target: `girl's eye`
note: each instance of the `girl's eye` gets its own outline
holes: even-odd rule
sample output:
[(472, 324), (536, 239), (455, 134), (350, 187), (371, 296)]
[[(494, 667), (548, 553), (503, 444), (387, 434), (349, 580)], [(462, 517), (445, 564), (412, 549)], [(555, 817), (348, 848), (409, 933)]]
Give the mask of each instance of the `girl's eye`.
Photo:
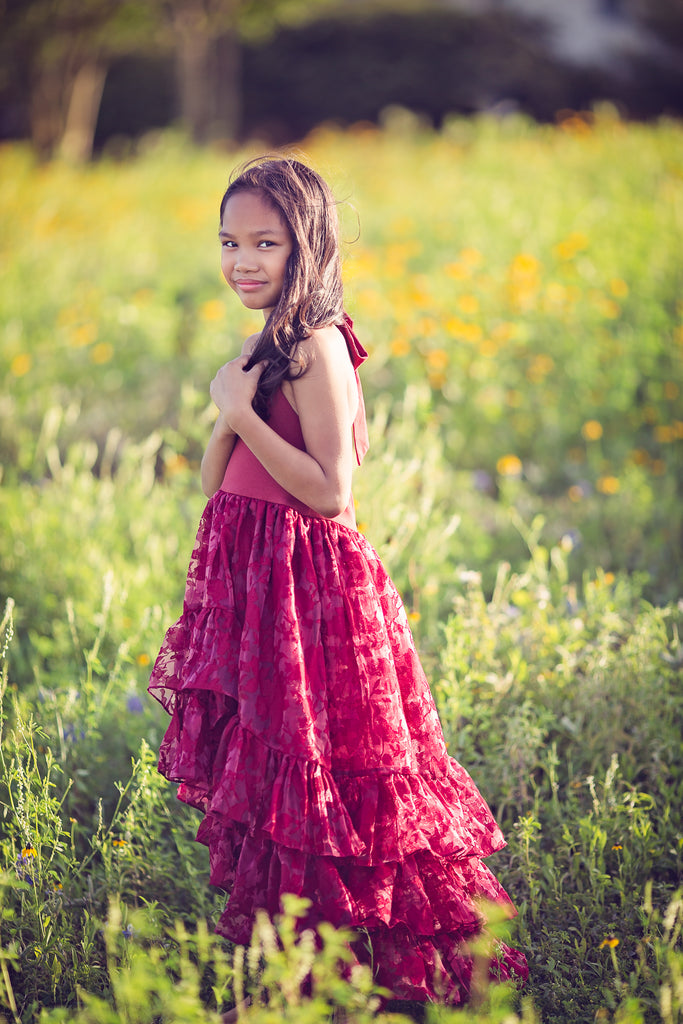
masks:
[(271, 247), (275, 244), (271, 241), (267, 240), (263, 240), (259, 243), (259, 247)]
[(233, 241), (229, 240), (224, 240), (222, 243), (223, 247), (230, 248), (236, 245), (237, 244)]

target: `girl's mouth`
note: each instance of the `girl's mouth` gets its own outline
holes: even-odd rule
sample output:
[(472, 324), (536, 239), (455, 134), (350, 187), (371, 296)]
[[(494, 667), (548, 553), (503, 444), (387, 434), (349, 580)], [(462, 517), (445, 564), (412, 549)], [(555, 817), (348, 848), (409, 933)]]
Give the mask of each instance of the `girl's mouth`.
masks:
[(245, 280), (243, 281), (239, 280), (234, 283), (240, 290), (247, 291), (252, 291), (257, 289), (263, 286), (266, 282), (259, 281), (255, 280)]

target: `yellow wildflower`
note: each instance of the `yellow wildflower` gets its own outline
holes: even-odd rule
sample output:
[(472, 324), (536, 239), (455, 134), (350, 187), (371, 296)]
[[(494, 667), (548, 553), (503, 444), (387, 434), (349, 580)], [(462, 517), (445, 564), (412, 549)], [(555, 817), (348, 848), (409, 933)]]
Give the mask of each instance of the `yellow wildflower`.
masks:
[(30, 354), (26, 353), (21, 353), (13, 358), (10, 365), (10, 370), (13, 376), (17, 377), (21, 377), (27, 374), (30, 370), (32, 366), (32, 358)]
[(496, 467), (498, 473), (502, 476), (512, 477), (521, 476), (523, 467), (521, 460), (515, 454), (507, 454), (502, 456), (497, 460)]
[(448, 263), (444, 268), (445, 273), (454, 280), (464, 280), (470, 276), (470, 269), (461, 262)]
[(581, 428), (581, 432), (584, 438), (592, 441), (599, 440), (603, 435), (603, 428), (599, 421), (592, 419), (585, 422)]
[(222, 300), (218, 299), (213, 299), (204, 302), (201, 306), (199, 311), (201, 319), (208, 322), (213, 322), (221, 320), (225, 314), (225, 306)]
[(80, 325), (72, 330), (70, 337), (69, 342), (72, 347), (84, 347), (94, 342), (97, 337), (98, 331), (97, 326), (94, 322), (90, 321)]
[(554, 255), (561, 260), (568, 261), (574, 258), (577, 253), (587, 248), (589, 243), (587, 236), (582, 232), (576, 231), (571, 233), (554, 247)]
[(607, 495), (613, 495), (618, 493), (620, 489), (620, 482), (618, 478), (612, 475), (606, 474), (607, 475), (600, 476), (596, 482), (596, 489), (601, 493)]
[(545, 378), (554, 368), (554, 360), (549, 356), (541, 353), (535, 356), (529, 365), (526, 372), (527, 379), (533, 383), (541, 383)]
[(101, 365), (108, 362), (113, 358), (114, 352), (113, 346), (107, 342), (103, 342), (96, 345), (91, 352), (91, 361), (97, 365)]
[(410, 346), (407, 340), (401, 337), (397, 337), (391, 342), (390, 349), (393, 356), (398, 357), (402, 357), (408, 355), (410, 351)]
[(629, 288), (626, 282), (619, 278), (613, 278), (609, 283), (609, 287), (612, 294), (615, 298), (624, 298), (628, 296), (629, 292)]
[(599, 948), (609, 947), (610, 948), (616, 948), (619, 943), (619, 939), (612, 936), (612, 937), (604, 939), (600, 944)]
[(443, 349), (434, 349), (429, 351), (428, 351), (425, 358), (428, 366), (432, 369), (437, 370), (443, 370), (448, 366), (449, 360), (448, 353)]

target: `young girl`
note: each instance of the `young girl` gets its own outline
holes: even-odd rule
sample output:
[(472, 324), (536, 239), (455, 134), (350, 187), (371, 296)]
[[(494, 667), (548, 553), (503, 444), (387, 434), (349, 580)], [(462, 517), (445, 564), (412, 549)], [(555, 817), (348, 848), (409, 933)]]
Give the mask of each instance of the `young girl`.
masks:
[[(327, 186), (314, 171), (294, 159), (266, 159), (252, 163), (232, 181), (221, 202), (222, 273), (245, 307), (263, 311), (265, 327), (245, 341), (241, 355), (220, 368), (209, 389), (219, 413), (202, 462), (202, 485), (208, 497), (191, 560), (182, 617), (168, 632), (153, 671), (149, 690), (173, 716), (161, 748), (159, 770), (180, 785), (178, 796), (205, 813), (196, 839), (209, 847), (211, 882), (230, 894), (216, 930), (237, 944), (248, 944), (256, 909), (278, 914), (281, 894), (291, 892), (312, 900), (306, 927), (324, 920), (360, 930), (356, 955), (373, 963), (377, 980), (399, 999), (466, 1001), (473, 964), (466, 944), (483, 927), (479, 900), (496, 901), (513, 912), (507, 895), (481, 859), (504, 846), (502, 834), (466, 770), (448, 756), (435, 705), (417, 655), (401, 600), (372, 547), (356, 529), (350, 482), (354, 460), (360, 463), (369, 445), (358, 368), (366, 356), (343, 309), (336, 204)], [(490, 972), (497, 978), (526, 977), (525, 957), (500, 943)]]

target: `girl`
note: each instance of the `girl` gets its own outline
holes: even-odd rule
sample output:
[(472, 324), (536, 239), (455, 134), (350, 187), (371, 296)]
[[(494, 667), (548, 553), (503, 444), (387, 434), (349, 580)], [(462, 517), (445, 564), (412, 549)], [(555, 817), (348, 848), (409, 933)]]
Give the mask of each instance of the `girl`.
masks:
[[(209, 847), (211, 882), (230, 893), (216, 931), (238, 944), (248, 943), (256, 909), (278, 913), (282, 893), (291, 892), (312, 900), (306, 927), (324, 920), (362, 930), (356, 954), (374, 964), (377, 981), (400, 999), (466, 1001), (473, 964), (466, 945), (484, 924), (478, 900), (496, 901), (513, 912), (507, 895), (481, 859), (504, 846), (502, 834), (467, 772), (448, 755), (433, 699), (415, 649), (401, 600), (371, 546), (357, 530), (350, 484), (354, 459), (360, 464), (368, 444), (358, 367), (366, 356), (343, 309), (336, 206), (328, 187), (314, 171), (294, 159), (266, 159), (249, 164), (231, 183), (221, 202), (222, 273), (245, 307), (263, 311), (265, 328), (247, 339), (240, 356), (220, 368), (209, 390), (219, 414), (202, 462), (202, 484), (208, 499), (191, 560), (182, 617), (168, 632), (152, 673), (150, 690), (173, 716), (160, 753), (160, 772), (180, 785), (178, 796), (204, 812), (197, 839)], [(490, 971), (495, 978), (526, 977), (525, 957), (500, 943)]]

